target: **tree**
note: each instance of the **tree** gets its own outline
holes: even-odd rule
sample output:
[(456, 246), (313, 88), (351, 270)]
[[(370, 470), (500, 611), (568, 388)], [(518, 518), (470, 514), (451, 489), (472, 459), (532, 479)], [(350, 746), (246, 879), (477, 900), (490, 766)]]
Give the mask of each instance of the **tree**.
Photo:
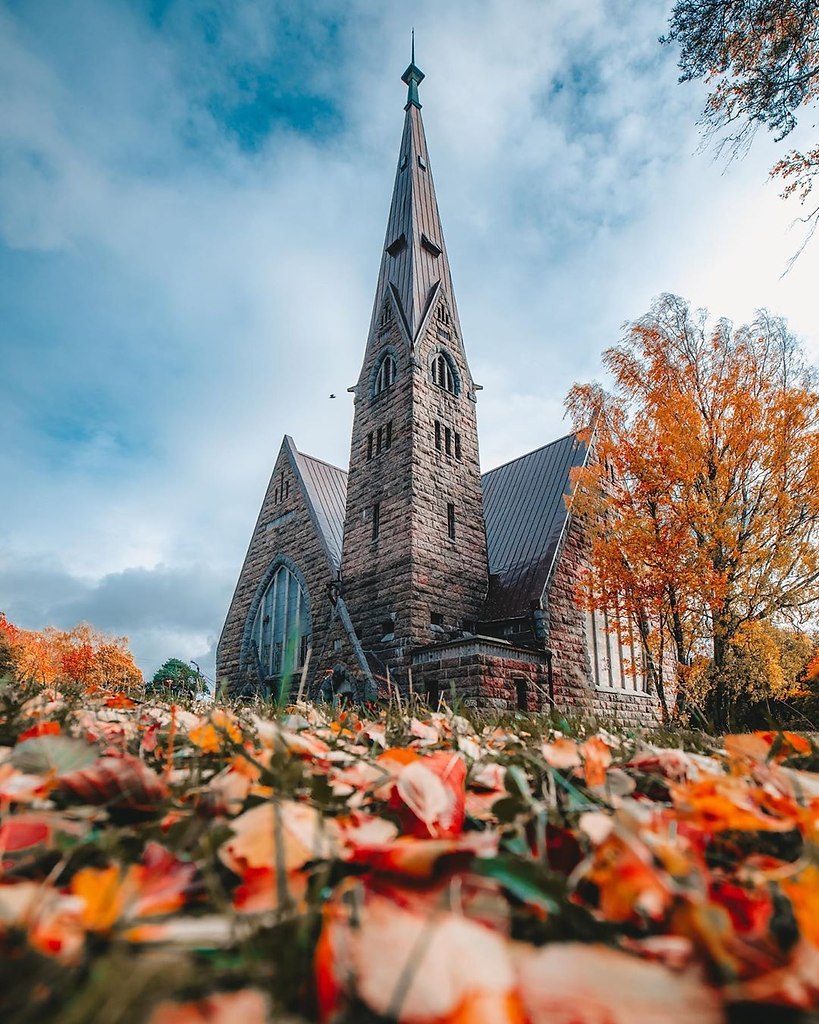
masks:
[(111, 637), (82, 622), (67, 632), (50, 627), (38, 631), (21, 629), (9, 623), (5, 616), (0, 615), (0, 638), (7, 650), (7, 658), (19, 679), (49, 684), (62, 680), (79, 684), (89, 691), (104, 689), (130, 689), (142, 685), (142, 676), (134, 661), (125, 637)]
[(153, 691), (169, 692), (178, 695), (185, 695), (192, 696), (206, 689), (205, 681), (200, 672), (193, 668), (187, 663), (175, 658), (171, 658), (166, 661), (155, 673), (148, 688)]
[(595, 421), (592, 464), (577, 472), (573, 509), (584, 521), (590, 544), (590, 564), (580, 583), (580, 597), (589, 609), (617, 607), (635, 619), (664, 710), (668, 713), (661, 657), (669, 640), (679, 665), (678, 711), (689, 693), (685, 681), (694, 658), (706, 656), (709, 670), (708, 710), (718, 729), (727, 725), (731, 693), (729, 661), (737, 649), (761, 634), (754, 624), (802, 621), (819, 598), (819, 402), (815, 377), (784, 321), (761, 312), (753, 324), (734, 329), (728, 321), (709, 322), (706, 311), (692, 311), (682, 298), (665, 294), (643, 318), (625, 326), (623, 340), (603, 355), (615, 385), (609, 394), (596, 385), (574, 385), (566, 402), (577, 426)]
[[(681, 82), (702, 78), (712, 86), (702, 118), (707, 131), (717, 134), (733, 154), (744, 152), (760, 125), (766, 126), (780, 142), (797, 126), (797, 112), (819, 97), (819, 4), (814, 0), (676, 0), (670, 19), (669, 32), (661, 42), (680, 44)], [(805, 152), (791, 151), (773, 167), (772, 174), (784, 180), (784, 197), (795, 193), (805, 203), (819, 171), (819, 145)], [(809, 238), (819, 222), (819, 204), (803, 218), (810, 225)]]

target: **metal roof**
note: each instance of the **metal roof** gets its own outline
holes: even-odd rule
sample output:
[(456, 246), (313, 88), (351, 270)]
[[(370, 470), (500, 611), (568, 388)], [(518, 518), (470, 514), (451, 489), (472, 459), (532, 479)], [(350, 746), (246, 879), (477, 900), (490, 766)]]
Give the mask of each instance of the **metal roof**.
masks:
[(342, 469), (300, 452), (295, 452), (298, 466), (317, 519), (319, 529), (327, 547), (334, 570), (339, 571), (341, 563), (347, 484), (347, 473)]
[(584, 464), (588, 447), (572, 433), (545, 446), (485, 473), (481, 477), (483, 493), (490, 576), (490, 588), (484, 615), (489, 620), (509, 618), (528, 613), (534, 601), (539, 600), (547, 583), (568, 514), (565, 498), (570, 492), (570, 469)]

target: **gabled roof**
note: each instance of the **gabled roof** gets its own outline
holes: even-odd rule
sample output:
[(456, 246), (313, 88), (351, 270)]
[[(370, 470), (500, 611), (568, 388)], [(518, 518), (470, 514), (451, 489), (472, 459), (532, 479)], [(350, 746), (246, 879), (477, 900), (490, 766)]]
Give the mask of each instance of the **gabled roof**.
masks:
[(327, 550), (332, 567), (336, 572), (340, 570), (347, 485), (347, 473), (341, 469), (311, 456), (295, 451), (295, 460), (315, 516), (316, 524), (323, 542)]
[(565, 497), (570, 494), (570, 472), (573, 467), (584, 465), (588, 446), (573, 433), (485, 473), (481, 477), (483, 493), (490, 576), (490, 587), (484, 616), (489, 620), (509, 618), (529, 613), (533, 602), (539, 601), (549, 580), (568, 514)]

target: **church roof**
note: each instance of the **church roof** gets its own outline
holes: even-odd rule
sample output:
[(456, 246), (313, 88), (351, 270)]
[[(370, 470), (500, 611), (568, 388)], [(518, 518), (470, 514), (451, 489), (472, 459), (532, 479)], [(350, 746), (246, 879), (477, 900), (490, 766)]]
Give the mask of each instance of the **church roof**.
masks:
[(549, 580), (568, 515), (565, 497), (570, 494), (570, 470), (585, 463), (587, 445), (573, 433), (483, 474), (481, 478), (483, 493), (490, 577), (490, 586), (485, 616), (489, 620), (510, 618), (529, 613), (533, 603), (540, 599)]
[(327, 550), (334, 570), (338, 572), (340, 568), (344, 525), (347, 482), (347, 474), (344, 470), (306, 454), (296, 451), (295, 458), (309, 499), (313, 507), (318, 528)]

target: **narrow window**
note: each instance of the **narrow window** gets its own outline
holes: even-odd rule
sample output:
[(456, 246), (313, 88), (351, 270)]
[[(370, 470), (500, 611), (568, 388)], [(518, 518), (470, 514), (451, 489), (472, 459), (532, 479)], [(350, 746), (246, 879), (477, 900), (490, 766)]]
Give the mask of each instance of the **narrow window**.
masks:
[(454, 436), (454, 446), (455, 456), (457, 460), (461, 460), (461, 437), (459, 433), (455, 431)]
[(274, 492), (274, 503), (277, 504), (279, 503), (279, 490), (277, 487)]
[(445, 431), (445, 451), (447, 456), (451, 456), (452, 442), (452, 433), (450, 428), (446, 426)]
[(385, 432), (385, 439), (384, 446), (385, 450), (389, 450), (391, 448), (392, 436), (392, 421), (388, 421), (386, 425)]
[(380, 527), (380, 503), (375, 503), (372, 507), (372, 540), (377, 541), (379, 537)]
[(379, 364), (373, 387), (373, 395), (377, 396), (387, 389), (392, 386), (395, 381), (397, 369), (394, 358), (387, 353)]
[(369, 432), (367, 439), (367, 459), (371, 460), (373, 456), (373, 433)]
[(382, 450), (383, 434), (383, 427), (378, 427), (377, 431), (376, 440), (376, 455), (380, 455)]
[(289, 497), (289, 493), (290, 483), (289, 478), (285, 483), (285, 491), (284, 496), (285, 498)]
[(436, 420), (434, 425), (435, 445), (436, 449), (441, 450), (441, 424), (439, 420)]
[(432, 380), (434, 384), (452, 394), (456, 394), (456, 385), (454, 373), (451, 365), (447, 358), (443, 353), (438, 353), (432, 362), (431, 371)]
[(455, 507), (454, 503), (447, 503), (447, 526), (449, 539), (454, 540), (455, 538)]
[(526, 711), (528, 708), (528, 702), (527, 683), (526, 679), (518, 677), (514, 680), (516, 695), (516, 706), (519, 711)]

